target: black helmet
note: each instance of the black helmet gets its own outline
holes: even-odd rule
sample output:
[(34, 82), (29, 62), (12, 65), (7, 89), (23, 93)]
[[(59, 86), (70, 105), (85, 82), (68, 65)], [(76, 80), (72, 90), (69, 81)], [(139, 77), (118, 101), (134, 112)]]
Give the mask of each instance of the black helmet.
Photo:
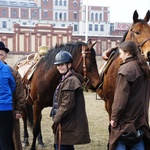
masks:
[(55, 64), (58, 65), (56, 64), (68, 63), (72, 63), (73, 61), (71, 54), (69, 52), (61, 50), (55, 57), (55, 61), (54, 64)]

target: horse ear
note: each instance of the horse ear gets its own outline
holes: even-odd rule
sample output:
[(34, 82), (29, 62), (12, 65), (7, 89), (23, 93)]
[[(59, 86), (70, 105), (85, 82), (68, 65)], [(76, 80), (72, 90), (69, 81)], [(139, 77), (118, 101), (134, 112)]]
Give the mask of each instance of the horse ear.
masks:
[(135, 10), (133, 16), (133, 22), (136, 23), (138, 22), (138, 18), (139, 16), (137, 12), (137, 10)]
[(148, 10), (145, 17), (144, 18), (145, 21), (148, 22), (150, 18), (150, 11)]
[(92, 44), (92, 40), (90, 38), (87, 42), (88, 45)]
[(58, 48), (59, 46), (58, 42), (57, 44), (56, 42), (55, 48)]
[(97, 41), (93, 43), (92, 46), (93, 48), (94, 46), (97, 42)]
[(88, 44), (88, 47), (91, 51), (92, 47), (94, 47), (94, 46), (97, 42), (98, 41), (94, 42), (92, 45), (92, 43)]

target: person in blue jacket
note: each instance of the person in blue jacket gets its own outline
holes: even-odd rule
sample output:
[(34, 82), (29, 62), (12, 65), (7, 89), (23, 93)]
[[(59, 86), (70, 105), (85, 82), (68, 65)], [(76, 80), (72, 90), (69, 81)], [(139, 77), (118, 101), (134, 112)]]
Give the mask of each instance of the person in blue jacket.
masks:
[(15, 91), (16, 85), (15, 81), (9, 66), (5, 64), (1, 61), (0, 62), (0, 150), (13, 150), (13, 141), (12, 137), (13, 131), (13, 104), (12, 106), (13, 92)]

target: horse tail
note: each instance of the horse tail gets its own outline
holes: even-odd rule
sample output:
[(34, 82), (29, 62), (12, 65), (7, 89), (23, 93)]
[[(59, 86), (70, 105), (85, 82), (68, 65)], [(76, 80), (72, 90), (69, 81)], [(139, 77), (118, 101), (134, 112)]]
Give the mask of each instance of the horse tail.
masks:
[(31, 128), (33, 128), (34, 123), (33, 118), (33, 108), (31, 104), (26, 104), (26, 110), (27, 118), (28, 126)]

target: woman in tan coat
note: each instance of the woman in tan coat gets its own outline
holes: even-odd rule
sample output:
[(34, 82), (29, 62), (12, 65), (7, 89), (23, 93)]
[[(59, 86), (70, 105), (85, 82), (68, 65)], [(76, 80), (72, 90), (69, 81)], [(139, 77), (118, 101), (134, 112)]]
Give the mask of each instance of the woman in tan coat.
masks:
[(135, 150), (150, 150), (150, 130), (148, 118), (149, 101), (150, 95), (150, 71), (147, 63), (143, 57), (140, 53), (135, 44), (131, 41), (126, 41), (119, 45), (120, 57), (123, 61), (118, 71), (118, 75), (115, 92), (113, 105), (112, 106), (112, 111), (110, 125), (111, 125), (110, 129), (109, 150), (128, 150), (126, 149)]
[(55, 150), (74, 150), (74, 145), (79, 144), (83, 144), (90, 143), (90, 139), (89, 132), (88, 124), (85, 107), (85, 103), (82, 86), (79, 74), (75, 73), (72, 69), (72, 57), (70, 53), (66, 51), (61, 51), (56, 55), (55, 59), (55, 63), (54, 63), (57, 67), (57, 69), (60, 73), (62, 76), (62, 78), (54, 93), (53, 106), (51, 113), (51, 115), (53, 118), (54, 123), (52, 127), (54, 132), (55, 139), (55, 143), (56, 145)]

